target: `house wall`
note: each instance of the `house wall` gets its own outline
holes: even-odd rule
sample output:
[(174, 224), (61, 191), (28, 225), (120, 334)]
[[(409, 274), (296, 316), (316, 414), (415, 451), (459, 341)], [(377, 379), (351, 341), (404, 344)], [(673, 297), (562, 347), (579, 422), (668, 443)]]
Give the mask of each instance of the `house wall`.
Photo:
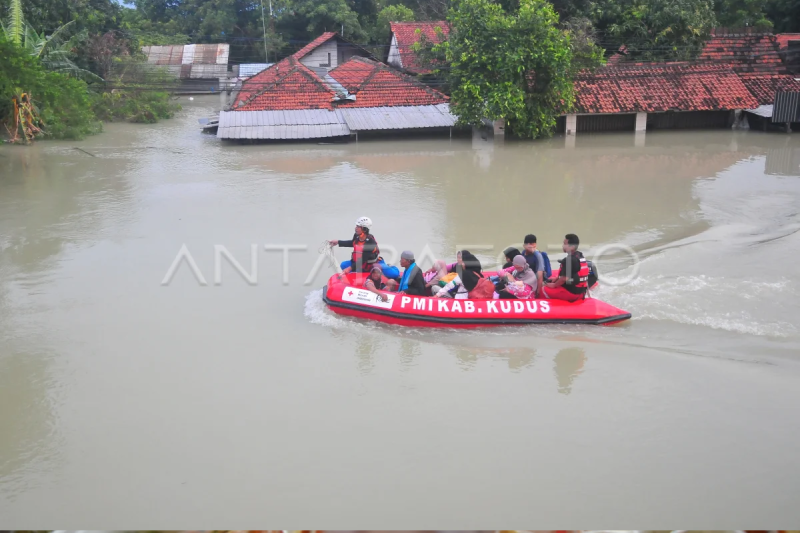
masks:
[(576, 131), (579, 133), (609, 131), (634, 131), (636, 122), (636, 114), (610, 114), (608, 115), (578, 115), (577, 120)]
[(659, 129), (699, 129), (728, 128), (732, 126), (731, 111), (696, 111), (690, 112), (652, 113), (648, 115), (647, 124), (648, 130)]
[(355, 46), (345, 43), (340, 43), (338, 46), (338, 64), (343, 64), (344, 63), (353, 57), (357, 56), (362, 57), (368, 57), (365, 51)]
[(178, 85), (174, 92), (176, 94), (211, 94), (219, 92), (222, 85), (219, 78), (207, 79), (181, 79)]
[[(333, 38), (315, 49), (310, 53), (301, 59), (301, 63), (310, 68), (323, 68), (330, 70), (338, 66), (338, 44), (337, 39)], [(328, 63), (330, 57), (330, 64)]]
[(387, 60), (387, 63), (397, 68), (402, 68), (402, 63), (400, 55), (397, 44), (396, 36), (393, 33), (392, 36), (389, 52)]

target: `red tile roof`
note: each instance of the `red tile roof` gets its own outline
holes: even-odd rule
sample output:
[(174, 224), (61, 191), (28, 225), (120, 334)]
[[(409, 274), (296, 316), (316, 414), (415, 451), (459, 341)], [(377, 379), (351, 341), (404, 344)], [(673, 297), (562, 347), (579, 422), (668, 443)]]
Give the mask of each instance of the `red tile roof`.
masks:
[(331, 70), (330, 75), (351, 93), (357, 92), (376, 67), (376, 62), (367, 60), (361, 61), (352, 58), (346, 62)]
[(412, 49), (412, 45), (419, 40), (419, 36), (416, 32), (417, 28), (431, 42), (438, 43), (440, 39), (436, 31), (437, 27), (441, 29), (444, 37), (449, 36), (449, 27), (446, 21), (433, 21), (429, 22), (391, 22), (390, 25), (391, 30), (396, 40), (403, 68), (409, 72), (417, 74), (431, 73), (431, 69), (426, 68), (421, 65), (416, 53)]
[(305, 46), (291, 56), (297, 59), (301, 59), (312, 51), (326, 42), (338, 34), (335, 32), (326, 32), (321, 35)]
[(773, 34), (747, 34), (714, 35), (704, 46), (697, 60), (717, 64), (727, 65), (737, 73), (761, 72), (768, 73), (787, 73), (779, 49), (779, 43)]
[(580, 113), (618, 113), (716, 110), (747, 109), (757, 107), (758, 103), (739, 78), (729, 67), (708, 65), (692, 65), (676, 63), (665, 65), (646, 65), (638, 64), (604, 67), (592, 73), (583, 72), (575, 78), (576, 110)]
[(355, 102), (349, 101), (336, 102), (339, 107), (374, 107), (436, 105), (448, 102), (448, 96), (421, 83), (412, 77), (402, 73), (384, 64), (361, 57), (355, 57), (331, 71), (330, 75), (356, 97)]
[(794, 75), (775, 74), (771, 75), (767, 74), (760, 74), (756, 75), (741, 75), (744, 84), (757, 100), (760, 105), (764, 105), (773, 103), (776, 91), (800, 91), (800, 81), (796, 81)]
[(332, 109), (332, 103), (335, 93), (312, 71), (303, 65), (294, 56), (290, 56), (245, 81), (232, 109), (236, 111), (311, 109)]
[(800, 41), (800, 33), (786, 33), (780, 34), (775, 35), (777, 41), (779, 45), (780, 50), (787, 50), (788, 46), (790, 40), (795, 40)]

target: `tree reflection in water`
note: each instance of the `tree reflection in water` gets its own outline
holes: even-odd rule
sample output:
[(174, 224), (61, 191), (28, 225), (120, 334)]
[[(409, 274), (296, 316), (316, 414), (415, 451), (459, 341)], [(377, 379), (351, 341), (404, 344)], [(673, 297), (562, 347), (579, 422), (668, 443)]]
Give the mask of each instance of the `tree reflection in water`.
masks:
[(582, 373), (587, 358), (582, 348), (573, 347), (560, 350), (554, 358), (554, 370), (556, 378), (558, 382), (558, 392), (566, 395), (570, 394), (574, 380), (578, 375)]

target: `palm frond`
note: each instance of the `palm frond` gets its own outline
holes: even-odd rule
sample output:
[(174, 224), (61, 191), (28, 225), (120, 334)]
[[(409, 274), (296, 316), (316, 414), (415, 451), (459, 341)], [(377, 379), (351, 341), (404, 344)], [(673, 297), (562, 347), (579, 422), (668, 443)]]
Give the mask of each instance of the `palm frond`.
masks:
[(8, 40), (21, 47), (25, 29), (21, 0), (11, 0), (10, 4), (8, 21), (3, 23), (3, 30)]
[(47, 43), (47, 39), (43, 35), (39, 35), (33, 27), (27, 24), (26, 23), (24, 33), (24, 39), (22, 44), (25, 50), (27, 50), (30, 55), (34, 57), (40, 57)]
[(62, 36), (66, 29), (68, 28), (76, 22), (76, 20), (73, 20), (63, 25), (54, 31), (53, 34), (45, 38), (45, 42), (43, 47), (39, 54), (40, 56), (48, 46), (59, 46), (63, 44)]
[(78, 67), (70, 58), (68, 51), (64, 50), (53, 50), (42, 57), (41, 62), (46, 69), (83, 80), (90, 83), (100, 83), (104, 81), (102, 78), (87, 70)]

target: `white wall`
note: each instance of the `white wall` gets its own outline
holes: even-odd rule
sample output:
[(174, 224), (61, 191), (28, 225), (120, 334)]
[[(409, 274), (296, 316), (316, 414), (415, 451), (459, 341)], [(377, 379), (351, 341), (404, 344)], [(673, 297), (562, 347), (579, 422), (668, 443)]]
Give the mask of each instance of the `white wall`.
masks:
[[(313, 67), (319, 68), (324, 66), (328, 71), (334, 68), (338, 65), (338, 60), (337, 39), (333, 38), (315, 49), (310, 53), (301, 59), (301, 63), (310, 68)], [(327, 66), (328, 60), (328, 54), (330, 54), (330, 66)]]
[(388, 56), (387, 63), (398, 68), (403, 68), (402, 62), (398, 48), (395, 34), (393, 32)]

